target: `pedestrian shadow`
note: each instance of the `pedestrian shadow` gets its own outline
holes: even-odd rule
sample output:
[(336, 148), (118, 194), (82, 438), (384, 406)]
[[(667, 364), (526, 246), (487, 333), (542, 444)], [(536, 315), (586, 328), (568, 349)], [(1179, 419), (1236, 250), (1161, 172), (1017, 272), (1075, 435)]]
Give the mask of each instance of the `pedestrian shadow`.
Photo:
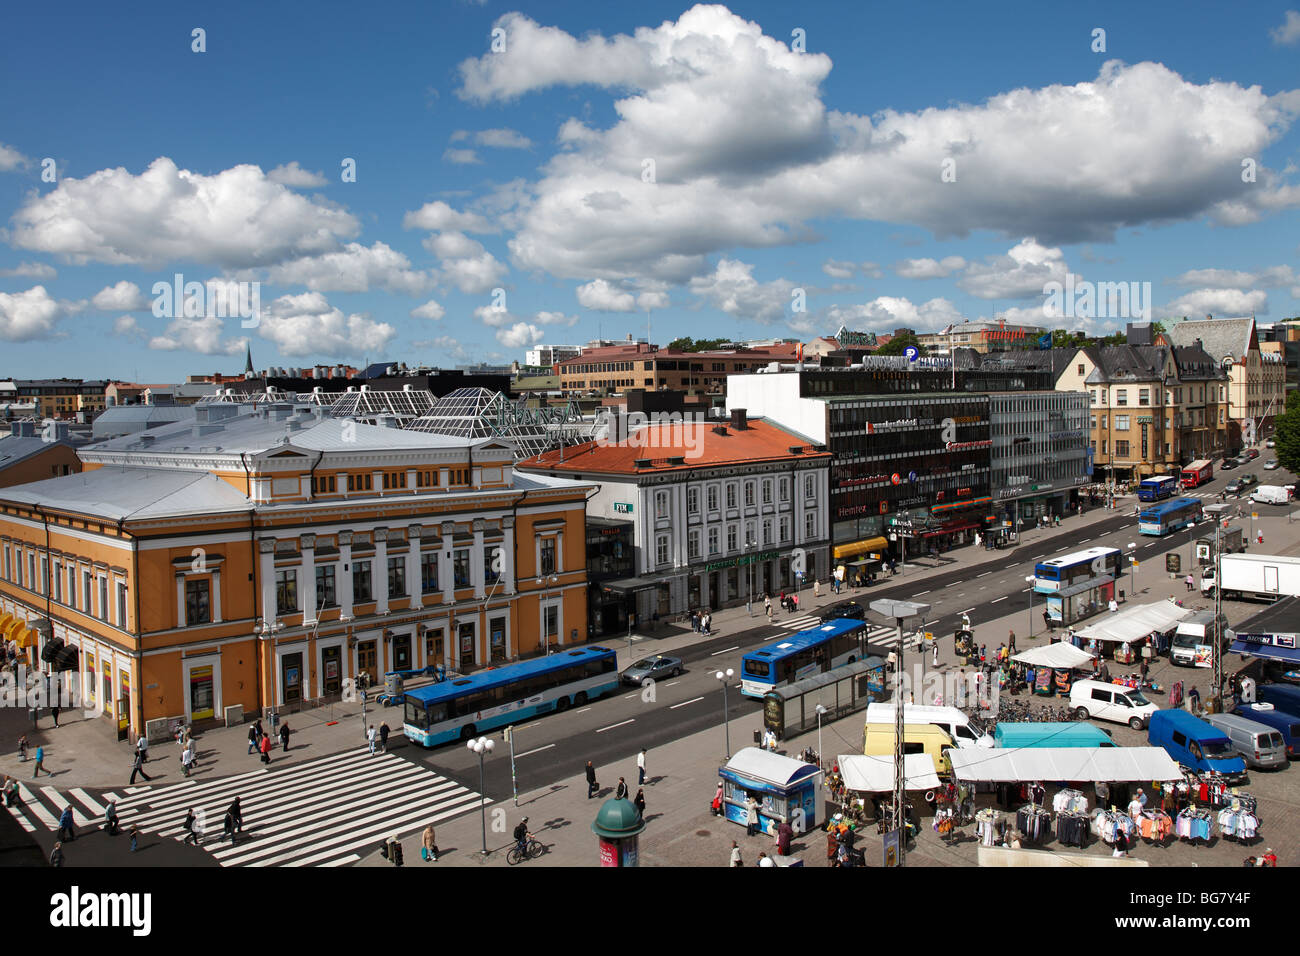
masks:
[(564, 817), (560, 817), (545, 821), (542, 830), (558, 830), (572, 825), (572, 821)]
[(663, 781), (669, 779), (667, 775), (656, 775), (647, 777), (645, 784), (651, 786)]
[(642, 818), (642, 823), (648, 823), (658, 818), (663, 816), (665, 814), (659, 813), (646, 813)]

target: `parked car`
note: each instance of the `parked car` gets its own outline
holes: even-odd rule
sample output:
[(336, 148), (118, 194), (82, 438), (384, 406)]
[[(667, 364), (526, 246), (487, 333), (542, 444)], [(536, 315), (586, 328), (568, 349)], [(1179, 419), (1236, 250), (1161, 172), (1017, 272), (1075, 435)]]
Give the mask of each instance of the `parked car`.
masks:
[(1266, 447), (1271, 449), (1276, 447), (1275, 440), (1271, 438), (1266, 441)]
[(822, 612), (821, 619), (823, 623), (833, 620), (847, 618), (857, 620), (866, 620), (866, 608), (854, 601), (847, 601), (831, 606)]
[(621, 675), (622, 682), (626, 684), (639, 685), (647, 678), (655, 680), (679, 675), (684, 670), (684, 661), (680, 658), (660, 655), (655, 657), (643, 659), (634, 663), (624, 670)]
[(1220, 466), (1221, 470), (1230, 470), (1238, 467), (1238, 462), (1233, 458), (1225, 458)]
[(1276, 459), (1270, 459), (1264, 464), (1263, 468), (1266, 470), (1275, 470), (1279, 467)]
[(1256, 449), (1252, 448), (1245, 451), (1245, 456), (1248, 461), (1252, 461), (1260, 457), (1260, 452)]

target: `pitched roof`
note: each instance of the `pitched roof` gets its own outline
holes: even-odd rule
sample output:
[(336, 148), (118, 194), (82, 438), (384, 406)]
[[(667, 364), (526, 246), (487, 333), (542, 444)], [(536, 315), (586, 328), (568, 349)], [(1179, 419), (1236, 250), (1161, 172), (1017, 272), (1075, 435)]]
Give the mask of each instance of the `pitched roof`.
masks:
[(1119, 345), (1102, 347), (1090, 355), (1097, 367), (1086, 379), (1086, 384), (1098, 384), (1110, 382), (1139, 382), (1159, 380), (1163, 377), (1163, 368), (1169, 353), (1168, 346), (1142, 346)]
[(247, 512), (254, 508), (247, 498), (228, 483), (207, 472), (198, 473), (156, 469), (108, 467), (21, 485), (0, 491), (3, 500), (46, 508), (115, 519), (185, 516), (206, 513)]
[(72, 447), (71, 443), (65, 440), (52, 442), (46, 441), (40, 437), (32, 437), (9, 435), (0, 439), (0, 470), (8, 468), (34, 456), (42, 452), (59, 446)]
[(1237, 362), (1243, 361), (1251, 347), (1258, 348), (1254, 317), (1238, 318), (1181, 321), (1171, 324), (1165, 333), (1166, 338), (1173, 346), (1191, 346), (1199, 339), (1206, 352), (1218, 363), (1229, 355)]
[[(732, 464), (751, 464), (756, 462), (829, 458), (830, 452), (815, 452), (808, 438), (761, 418), (750, 418), (746, 429), (737, 431), (726, 421), (648, 425), (617, 444), (595, 441), (563, 449), (563, 461), (560, 450), (550, 451), (518, 462), (516, 469), (563, 471), (586, 474), (637, 474), (658, 473)], [(805, 448), (799, 455), (789, 452), (792, 445)], [(713, 431), (717, 425), (726, 425), (726, 435)], [(668, 465), (669, 459), (683, 459), (681, 465)]]

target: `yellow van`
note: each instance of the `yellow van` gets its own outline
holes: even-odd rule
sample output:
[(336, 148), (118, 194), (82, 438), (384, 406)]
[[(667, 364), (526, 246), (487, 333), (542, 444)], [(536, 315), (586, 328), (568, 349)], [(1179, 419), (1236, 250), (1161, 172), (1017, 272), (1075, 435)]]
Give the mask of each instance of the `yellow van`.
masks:
[[(946, 751), (954, 747), (953, 738), (940, 727), (930, 724), (907, 724), (904, 728), (904, 754), (925, 753), (932, 757), (937, 772), (941, 774), (951, 774), (951, 767)], [(895, 730), (893, 723), (870, 723), (865, 725), (863, 755), (892, 756), (894, 752)]]

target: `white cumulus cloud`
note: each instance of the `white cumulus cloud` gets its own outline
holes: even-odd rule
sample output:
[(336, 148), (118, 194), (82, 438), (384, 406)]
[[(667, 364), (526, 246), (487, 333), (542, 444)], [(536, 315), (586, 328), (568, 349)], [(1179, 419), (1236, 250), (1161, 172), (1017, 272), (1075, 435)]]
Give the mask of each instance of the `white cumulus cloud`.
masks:
[(688, 289), (713, 307), (729, 315), (766, 323), (779, 320), (789, 312), (793, 300), (791, 294), (795, 285), (784, 278), (761, 283), (752, 276), (754, 266), (737, 260), (721, 259), (712, 274), (691, 278)]
[(1032, 238), (1025, 238), (1004, 255), (988, 257), (983, 264), (971, 263), (957, 283), (962, 290), (977, 297), (987, 299), (1024, 299), (1043, 295), (1045, 284), (1052, 281), (1064, 282), (1068, 271), (1064, 255), (1061, 249), (1042, 245)]
[(910, 279), (928, 279), (945, 277), (966, 266), (966, 260), (960, 256), (953, 255), (937, 260), (930, 258), (916, 258), (904, 260), (894, 265), (894, 270), (901, 278)]
[(48, 280), (57, 278), (57, 270), (45, 263), (33, 262), (22, 262), (17, 266), (10, 269), (0, 270), (0, 277), (21, 277)]
[(499, 329), (495, 334), (497, 340), (503, 345), (514, 349), (530, 347), (540, 342), (544, 337), (544, 333), (534, 325), (523, 322), (519, 322), (507, 329)]
[(445, 309), (441, 304), (434, 300), (431, 300), (410, 311), (411, 317), (432, 320), (440, 320), (445, 314)]
[(316, 188), (326, 186), (327, 180), (323, 174), (303, 169), (296, 160), (287, 164), (275, 167), (267, 173), (267, 179), (271, 182), (290, 187), (303, 188)]
[(1274, 43), (1278, 45), (1291, 45), (1300, 42), (1300, 12), (1293, 10), (1287, 10), (1283, 24), (1271, 30), (1270, 35)]
[(1157, 318), (1172, 318), (1185, 316), (1190, 319), (1199, 319), (1208, 314), (1223, 317), (1237, 317), (1255, 314), (1267, 315), (1269, 309), (1267, 293), (1261, 290), (1246, 291), (1228, 288), (1204, 288), (1189, 292), (1154, 310)]
[(248, 341), (245, 337), (224, 338), (226, 333), (240, 328), (239, 320), (226, 319), (208, 315), (195, 317), (180, 317), (172, 319), (162, 335), (153, 337), (149, 342), (149, 349), (168, 351), (191, 351), (207, 355), (222, 355), (231, 356), (243, 354)]
[(37, 285), (26, 291), (14, 294), (0, 293), (0, 340), (16, 342), (50, 338), (54, 336), (56, 322), (66, 311), (64, 305), (52, 298), (43, 286)]
[(428, 291), (433, 285), (433, 277), (413, 268), (408, 257), (382, 242), (376, 242), (368, 247), (352, 241), (339, 250), (301, 258), (272, 267), (267, 274), (271, 281), (287, 285), (303, 285), (314, 291), (365, 292), (373, 286), (397, 293), (415, 296)]
[(145, 296), (139, 287), (130, 281), (122, 280), (112, 286), (106, 287), (92, 297), (92, 302), (95, 308), (104, 311), (142, 311), (150, 308), (151, 300)]
[(382, 352), (396, 335), (395, 327), (360, 314), (346, 315), (319, 293), (308, 292), (295, 295), (281, 296), (263, 308), (258, 332), (260, 336), (274, 343), (282, 354), (289, 356), (317, 356), (333, 358), (357, 358)]

